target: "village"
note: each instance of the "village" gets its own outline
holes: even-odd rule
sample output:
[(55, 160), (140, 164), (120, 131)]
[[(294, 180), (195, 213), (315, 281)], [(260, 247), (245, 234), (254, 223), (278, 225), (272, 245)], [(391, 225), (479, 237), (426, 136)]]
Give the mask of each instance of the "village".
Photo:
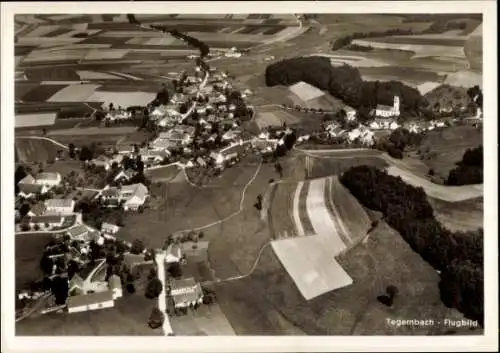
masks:
[[(197, 66), (193, 74), (181, 73), (174, 78), (174, 88), (167, 103), (157, 100), (143, 109), (143, 116), (155, 137), (139, 146), (135, 145), (120, 150), (108, 151), (96, 156), (83, 156), (83, 149), (70, 149), (70, 158), (79, 158), (87, 171), (104, 173), (106, 184), (97, 190), (75, 183), (75, 178), (64, 177), (55, 172), (26, 173), (17, 185), (16, 206), (16, 232), (21, 233), (50, 233), (55, 237), (43, 255), (46, 281), (61, 282), (64, 294), (54, 296), (55, 301), (41, 312), (65, 309), (68, 313), (112, 307), (114, 302), (123, 296), (123, 286), (134, 292), (126, 282), (136, 266), (151, 265), (153, 275), (149, 277), (153, 297), (160, 295), (162, 286), (168, 289), (167, 296), (175, 309), (198, 305), (204, 302), (204, 289), (191, 277), (182, 278), (179, 264), (187, 261), (185, 253), (190, 251), (185, 246), (197, 247), (198, 233), (186, 237), (170, 238), (163, 249), (147, 249), (144, 244), (131, 244), (116, 237), (123, 215), (129, 212), (141, 212), (148, 207), (149, 183), (143, 172), (151, 169), (174, 165), (185, 170), (188, 176), (194, 170), (214, 177), (222, 173), (225, 168), (234, 164), (246, 153), (257, 153), (267, 160), (275, 160), (293, 145), (313, 140), (329, 143), (373, 147), (379, 132), (389, 133), (401, 128), (415, 134), (450, 126), (455, 122), (453, 118), (399, 123), (401, 98), (395, 96), (393, 106), (378, 105), (372, 113), (373, 119), (366, 124), (358, 123), (355, 109), (346, 107), (337, 113), (334, 120), (323, 121), (323, 130), (297, 135), (296, 130), (287, 126), (263, 128), (256, 137), (243, 130), (241, 125), (254, 118), (255, 110), (245, 99), (253, 93), (248, 89), (241, 92), (233, 88), (226, 72), (219, 72), (214, 68), (207, 70), (204, 75), (201, 67)], [(118, 224), (92, 220), (85, 222), (81, 208), (109, 209), (121, 215), (114, 218)], [(103, 124), (109, 126), (132, 118), (133, 112), (110, 106), (102, 108), (105, 113)], [(41, 289), (18, 292), (18, 298), (26, 301), (35, 300), (55, 289), (45, 282)], [(162, 253), (169, 271), (175, 273), (166, 284), (160, 272), (162, 267), (154, 260)], [(472, 124), (481, 124), (482, 114), (478, 107), (476, 116), (465, 120)], [(67, 198), (69, 188), (81, 190), (73, 198)], [(298, 106), (285, 108), (283, 109), (308, 110)], [(325, 112), (310, 110), (311, 115)], [(159, 278), (161, 285), (154, 281)]]

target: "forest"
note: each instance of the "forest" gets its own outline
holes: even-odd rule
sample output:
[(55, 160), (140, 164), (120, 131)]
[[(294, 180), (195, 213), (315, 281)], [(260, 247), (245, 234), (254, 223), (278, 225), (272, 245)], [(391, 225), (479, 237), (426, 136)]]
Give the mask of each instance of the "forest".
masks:
[(448, 185), (458, 185), (481, 184), (483, 183), (483, 146), (481, 145), (476, 148), (472, 149), (467, 149), (463, 156), (462, 160), (458, 162), (456, 167), (450, 171), (446, 183)]
[(455, 308), (472, 320), (477, 320), (483, 326), (484, 309), (483, 230), (464, 232), (452, 232), (444, 228), (435, 217), (431, 206), (423, 189), (408, 185), (401, 178), (388, 175), (387, 172), (368, 166), (356, 166), (345, 172), (341, 177), (341, 182), (363, 205), (384, 215), (384, 220), (393, 228), (397, 230), (414, 251), (438, 271), (441, 277), (440, 286), (441, 299), (446, 306)]

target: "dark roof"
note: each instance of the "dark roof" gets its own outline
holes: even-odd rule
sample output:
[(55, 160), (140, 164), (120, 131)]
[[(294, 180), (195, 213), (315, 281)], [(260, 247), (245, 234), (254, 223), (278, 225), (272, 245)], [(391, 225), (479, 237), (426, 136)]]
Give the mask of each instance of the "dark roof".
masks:
[(36, 216), (41, 216), (45, 213), (47, 208), (43, 202), (39, 202), (33, 206), (30, 210), (30, 212)]
[(388, 111), (389, 110), (393, 110), (393, 106), (384, 105), (380, 104), (379, 103), (376, 107), (376, 110), (384, 110)]

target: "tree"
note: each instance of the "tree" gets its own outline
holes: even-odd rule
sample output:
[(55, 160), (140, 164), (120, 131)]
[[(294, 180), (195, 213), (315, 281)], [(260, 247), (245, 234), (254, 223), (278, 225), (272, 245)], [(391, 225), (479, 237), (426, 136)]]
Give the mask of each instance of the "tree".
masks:
[(40, 267), (43, 272), (48, 275), (50, 275), (52, 274), (54, 262), (53, 261), (47, 254), (44, 254), (41, 259), (40, 262)]
[(56, 305), (64, 305), (68, 296), (69, 284), (67, 278), (60, 276), (56, 276), (52, 281), (52, 292), (55, 298), (55, 301)]
[(156, 328), (162, 327), (163, 324), (165, 319), (163, 312), (161, 311), (156, 307), (154, 307), (151, 312), (148, 322), (148, 326), (153, 329), (158, 329)]
[(19, 211), (20, 217), (23, 218), (27, 215), (31, 208), (31, 205), (28, 203), (24, 203), (20, 206)]
[(155, 278), (149, 281), (146, 289), (145, 296), (149, 299), (154, 299), (158, 297), (161, 293), (163, 289), (163, 287), (162, 282), (157, 278)]
[(145, 247), (143, 243), (140, 239), (135, 239), (133, 243), (132, 242), (132, 247), (130, 251), (133, 254), (142, 254), (143, 250), (144, 252)]
[(80, 161), (88, 161), (93, 159), (93, 151), (87, 146), (83, 146), (79, 154), (79, 157)]
[(16, 169), (15, 174), (15, 189), (16, 195), (19, 191), (19, 189), (18, 185), (19, 181), (26, 177), (28, 175), (23, 165), (19, 165)]
[(275, 165), (275, 169), (278, 174), (279, 174), (280, 178), (283, 178), (283, 170), (282, 166), (278, 161)]
[(175, 262), (169, 265), (168, 272), (171, 276), (175, 278), (179, 278), (182, 277), (182, 270), (181, 265), (177, 262)]

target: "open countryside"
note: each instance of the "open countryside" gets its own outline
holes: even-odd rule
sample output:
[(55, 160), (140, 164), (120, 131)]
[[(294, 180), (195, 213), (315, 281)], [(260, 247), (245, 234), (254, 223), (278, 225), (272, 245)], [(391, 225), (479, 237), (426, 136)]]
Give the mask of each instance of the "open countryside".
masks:
[[(482, 42), (482, 14), (420, 14), (151, 14), (31, 14), (15, 15), (15, 124), (16, 334), (24, 336), (94, 335), (99, 336), (350, 335), (480, 335), (484, 334), (483, 211), (483, 118), (483, 103)], [(387, 325), (386, 320), (406, 317), (434, 323), (400, 327)], [(450, 326), (443, 321), (463, 324)]]

